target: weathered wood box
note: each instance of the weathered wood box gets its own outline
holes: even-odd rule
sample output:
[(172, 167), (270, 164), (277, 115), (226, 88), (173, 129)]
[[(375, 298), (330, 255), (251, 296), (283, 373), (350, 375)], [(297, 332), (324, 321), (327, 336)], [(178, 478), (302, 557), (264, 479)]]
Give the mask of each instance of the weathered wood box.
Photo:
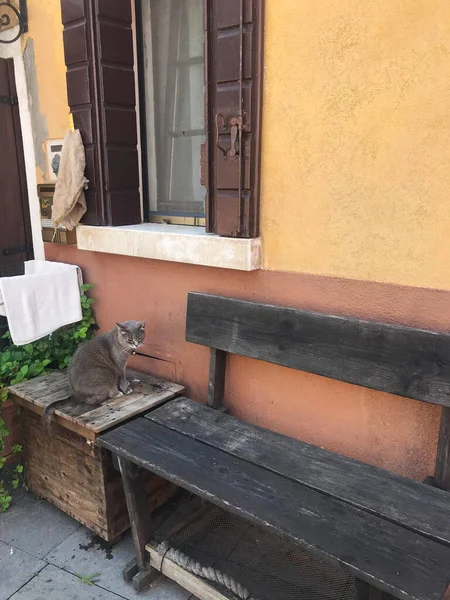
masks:
[[(111, 401), (99, 407), (75, 406), (56, 409), (49, 434), (42, 421), (43, 410), (48, 403), (54, 400), (69, 398), (70, 390), (66, 372), (54, 372), (49, 374), (11, 387), (14, 401), (22, 407), (26, 475), (29, 488), (36, 494), (52, 503), (107, 541), (112, 542), (128, 529), (129, 523), (124, 494), (120, 475), (113, 466), (111, 453), (99, 447), (95, 441), (98, 435), (181, 394), (184, 387), (140, 373), (131, 372), (141, 380), (134, 393)], [(154, 509), (164, 503), (176, 490), (175, 486), (150, 473), (147, 484), (149, 507)]]

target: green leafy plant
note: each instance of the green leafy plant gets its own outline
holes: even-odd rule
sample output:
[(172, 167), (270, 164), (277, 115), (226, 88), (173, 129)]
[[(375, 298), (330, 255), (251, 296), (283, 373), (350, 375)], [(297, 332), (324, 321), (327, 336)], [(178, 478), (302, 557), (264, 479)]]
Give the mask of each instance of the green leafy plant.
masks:
[[(52, 334), (33, 343), (23, 346), (16, 346), (12, 343), (9, 330), (2, 337), (4, 344), (0, 349), (0, 471), (4, 466), (7, 459), (3, 456), (7, 449), (7, 439), (10, 433), (2, 415), (2, 406), (8, 398), (8, 386), (16, 384), (36, 377), (52, 370), (64, 369), (68, 367), (72, 356), (79, 344), (93, 337), (97, 328), (92, 309), (93, 299), (88, 297), (87, 293), (94, 286), (90, 284), (83, 284), (81, 300), (82, 308), (82, 321), (62, 328)], [(9, 487), (15, 489), (24, 484), (23, 466), (20, 461), (20, 456), (23, 448), (15, 443), (9, 450), (12, 456), (19, 457), (19, 461), (13, 472), (10, 487), (0, 476), (0, 512), (5, 511), (9, 506), (12, 498)]]

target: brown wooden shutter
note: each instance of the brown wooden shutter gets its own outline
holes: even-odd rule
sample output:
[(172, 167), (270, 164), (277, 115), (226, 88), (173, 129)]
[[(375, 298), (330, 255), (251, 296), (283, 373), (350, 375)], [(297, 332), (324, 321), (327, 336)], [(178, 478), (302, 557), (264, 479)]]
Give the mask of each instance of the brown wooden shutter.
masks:
[(262, 57), (262, 34), (263, 0), (205, 0), (206, 60), (206, 92), (205, 105), (207, 128), (207, 140), (202, 150), (202, 181), (207, 187), (207, 230), (224, 236), (243, 237), (256, 237), (259, 233), (259, 195)]
[(86, 176), (90, 182), (86, 195), (88, 210), (82, 222), (97, 225), (118, 225), (139, 223), (141, 219), (137, 135), (133, 43), (131, 24), (131, 0), (61, 0), (65, 57), (67, 69), (67, 85), (69, 106), (73, 114), (75, 127), (80, 129), (86, 149)]

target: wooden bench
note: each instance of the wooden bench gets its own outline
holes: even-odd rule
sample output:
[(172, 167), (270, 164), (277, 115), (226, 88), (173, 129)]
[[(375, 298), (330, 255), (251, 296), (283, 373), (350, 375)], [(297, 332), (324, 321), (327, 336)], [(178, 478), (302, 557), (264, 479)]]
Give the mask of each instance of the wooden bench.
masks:
[[(450, 486), (450, 335), (237, 300), (191, 292), (188, 299), (186, 340), (211, 347), (207, 407), (180, 397), (100, 437), (99, 444), (118, 455), (137, 554), (136, 565), (129, 565), (123, 574), (138, 588), (154, 578), (159, 561), (150, 560), (145, 548), (153, 533), (151, 518), (146, 508), (139, 467), (157, 474), (207, 500), (347, 570), (355, 577), (357, 598), (373, 600), (390, 597), (419, 600), (439, 600), (450, 597), (450, 497), (447, 491)], [(226, 358), (229, 352), (442, 406), (441, 430), (433, 486), (411, 480), (236, 419), (221, 411), (224, 392)], [(185, 585), (202, 600), (214, 597), (202, 592), (202, 587)]]

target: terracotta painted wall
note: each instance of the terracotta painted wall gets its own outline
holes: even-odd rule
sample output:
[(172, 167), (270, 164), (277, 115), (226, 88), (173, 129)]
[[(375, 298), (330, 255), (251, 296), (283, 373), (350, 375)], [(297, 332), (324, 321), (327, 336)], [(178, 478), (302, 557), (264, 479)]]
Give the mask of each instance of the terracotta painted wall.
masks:
[[(184, 341), (187, 292), (200, 291), (348, 315), (440, 329), (450, 322), (450, 302), (446, 293), (397, 286), (313, 276), (267, 272), (242, 273), (202, 267), (80, 251), (75, 248), (46, 244), (47, 259), (78, 264), (82, 267), (87, 281), (95, 283), (96, 310), (102, 331), (111, 328), (115, 321), (130, 318), (147, 320), (147, 337), (143, 352), (164, 360), (140, 359), (139, 368), (185, 384), (191, 398), (206, 401), (209, 358), (207, 349)], [(231, 357), (226, 386), (226, 401), (234, 414), (250, 421), (419, 479), (432, 473), (436, 447), (440, 410), (435, 407), (249, 359)]]

